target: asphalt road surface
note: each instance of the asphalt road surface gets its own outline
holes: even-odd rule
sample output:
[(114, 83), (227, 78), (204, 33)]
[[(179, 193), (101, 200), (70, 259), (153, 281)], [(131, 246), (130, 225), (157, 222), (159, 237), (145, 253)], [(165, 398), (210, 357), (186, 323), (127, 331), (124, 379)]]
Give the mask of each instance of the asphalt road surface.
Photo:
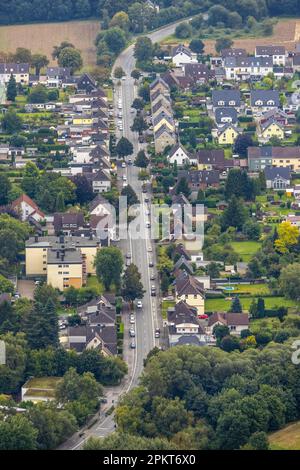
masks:
[[(145, 227), (149, 218), (147, 214), (149, 208), (144, 199), (151, 195), (142, 192), (142, 183), (138, 179), (139, 169), (132, 165), (127, 164), (125, 168), (119, 168), (118, 172), (119, 184), (122, 185), (122, 177), (126, 173), (127, 182), (135, 191), (142, 205), (141, 216), (141, 229), (146, 235), (138, 239), (133, 239), (133, 229), (129, 228), (128, 239), (119, 241), (119, 246), (125, 255), (130, 251), (132, 261), (138, 268), (141, 274), (144, 287), (146, 291), (142, 300), (143, 307), (135, 311), (136, 321), (135, 325), (136, 335), (136, 349), (131, 349), (128, 335), (129, 325), (129, 315), (126, 311), (123, 315), (125, 325), (124, 344), (124, 359), (128, 364), (128, 375), (120, 386), (107, 388), (105, 392), (107, 403), (101, 407), (101, 411), (95, 418), (95, 422), (89, 429), (81, 430), (58, 448), (78, 451), (89, 437), (104, 437), (115, 430), (113, 414), (106, 416), (107, 409), (116, 404), (121, 396), (137, 385), (143, 369), (143, 361), (154, 346), (159, 346), (159, 339), (155, 337), (155, 329), (159, 327), (162, 331), (162, 321), (159, 311), (158, 297), (151, 297), (150, 292), (151, 286), (155, 284), (157, 293), (160, 291), (157, 283), (156, 260), (154, 243), (150, 239), (150, 230)], [(123, 135), (133, 143), (134, 153), (131, 157), (133, 161), (137, 153), (142, 146), (138, 141), (138, 135), (130, 130), (135, 115), (132, 111), (131, 105), (137, 94), (137, 88), (134, 80), (131, 76), (131, 72), (135, 68), (134, 45), (131, 45), (119, 55), (113, 67), (122, 67), (126, 74), (125, 79), (115, 81), (114, 108), (116, 123), (122, 119), (122, 130), (117, 129), (117, 140)], [(182, 21), (169, 25), (147, 35), (154, 42), (160, 41), (174, 32), (177, 25)], [(151, 272), (155, 273), (156, 280), (151, 282), (150, 277)], [(122, 100), (122, 110), (118, 109), (119, 98)], [(154, 268), (149, 267), (149, 260), (154, 262)], [(121, 110), (122, 118), (117, 117)]]

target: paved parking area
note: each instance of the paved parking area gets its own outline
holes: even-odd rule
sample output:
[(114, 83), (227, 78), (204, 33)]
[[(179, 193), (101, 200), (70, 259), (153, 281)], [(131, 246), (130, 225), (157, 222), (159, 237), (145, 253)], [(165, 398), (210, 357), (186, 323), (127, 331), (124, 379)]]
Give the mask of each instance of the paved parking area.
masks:
[(17, 285), (17, 289), (21, 296), (29, 299), (32, 300), (34, 295), (35, 286), (35, 282), (32, 280), (18, 280)]

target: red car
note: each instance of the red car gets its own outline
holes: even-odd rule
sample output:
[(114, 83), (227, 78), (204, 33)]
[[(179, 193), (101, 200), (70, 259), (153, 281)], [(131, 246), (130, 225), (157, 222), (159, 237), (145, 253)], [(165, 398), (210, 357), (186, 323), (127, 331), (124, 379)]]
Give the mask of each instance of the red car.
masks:
[(206, 314), (201, 314), (203, 315), (198, 315), (198, 318), (201, 319), (207, 319), (208, 317), (208, 315)]

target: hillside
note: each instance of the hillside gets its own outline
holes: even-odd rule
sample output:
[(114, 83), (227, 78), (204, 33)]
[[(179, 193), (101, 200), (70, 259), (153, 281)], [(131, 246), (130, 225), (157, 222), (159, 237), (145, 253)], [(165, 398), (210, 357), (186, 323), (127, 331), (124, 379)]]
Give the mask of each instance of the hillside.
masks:
[(300, 421), (294, 423), (270, 435), (269, 438), (270, 448), (273, 450), (300, 450)]

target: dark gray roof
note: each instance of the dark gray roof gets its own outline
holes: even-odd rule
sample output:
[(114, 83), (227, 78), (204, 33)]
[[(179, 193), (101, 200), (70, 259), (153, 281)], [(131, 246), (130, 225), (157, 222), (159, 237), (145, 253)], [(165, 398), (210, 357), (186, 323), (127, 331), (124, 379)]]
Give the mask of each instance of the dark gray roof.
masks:
[(215, 119), (218, 124), (221, 124), (222, 122), (222, 118), (226, 118), (230, 117), (233, 123), (237, 123), (237, 112), (235, 108), (231, 107), (219, 107), (221, 108), (216, 108), (215, 113)]
[(172, 57), (173, 57), (178, 54), (182, 53), (188, 55), (190, 57), (192, 57), (192, 52), (188, 48), (181, 44), (173, 48), (172, 53)]
[(16, 74), (29, 74), (29, 64), (27, 63), (0, 63), (0, 74), (11, 74), (9, 73)]
[(224, 65), (226, 68), (245, 67), (273, 67), (273, 59), (268, 57), (241, 57), (238, 56), (234, 57), (226, 57), (224, 61)]
[(291, 175), (290, 168), (278, 167), (279, 168), (273, 167), (268, 167), (270, 166), (266, 167), (265, 167), (264, 171), (266, 179), (266, 180), (270, 180), (272, 181), (276, 179), (277, 178), (281, 178), (286, 180), (290, 180), (291, 179)]
[(62, 250), (64, 251), (56, 250), (50, 250), (48, 251), (47, 262), (49, 264), (59, 264), (63, 263), (72, 264), (81, 264), (82, 262), (82, 258), (81, 251), (74, 249), (70, 249), (66, 250)]
[(90, 202), (88, 207), (90, 212), (91, 212), (100, 204), (104, 205), (108, 208), (109, 207), (109, 203), (107, 199), (106, 199), (100, 194), (99, 194)]
[[(220, 107), (219, 103), (220, 101), (224, 102), (224, 107), (230, 106), (234, 106), (239, 107), (241, 103), (240, 95), (240, 91), (238, 90), (213, 90), (212, 93), (212, 102), (214, 107)], [(234, 101), (234, 105), (229, 104)]]
[(245, 49), (241, 48), (228, 48), (222, 50), (221, 53), (222, 58), (230, 57), (234, 57), (239, 56), (246, 57), (247, 55), (247, 53)]
[(266, 45), (262, 46), (256, 46), (256, 55), (263, 55), (267, 56), (280, 55), (285, 55), (285, 47), (283, 46), (269, 45)]
[(267, 146), (265, 147), (248, 147), (248, 159), (267, 158), (276, 158), (280, 159), (287, 158), (300, 158), (300, 146), (288, 147), (289, 146), (283, 147), (275, 147)]
[[(250, 100), (251, 106), (273, 106), (279, 107), (280, 105), (279, 92), (276, 90), (252, 90), (250, 94)], [(260, 101), (264, 104), (258, 105), (257, 102)]]
[(52, 78), (54, 78), (58, 77), (60, 79), (64, 79), (71, 76), (71, 69), (68, 67), (48, 67), (46, 73), (47, 77)]

